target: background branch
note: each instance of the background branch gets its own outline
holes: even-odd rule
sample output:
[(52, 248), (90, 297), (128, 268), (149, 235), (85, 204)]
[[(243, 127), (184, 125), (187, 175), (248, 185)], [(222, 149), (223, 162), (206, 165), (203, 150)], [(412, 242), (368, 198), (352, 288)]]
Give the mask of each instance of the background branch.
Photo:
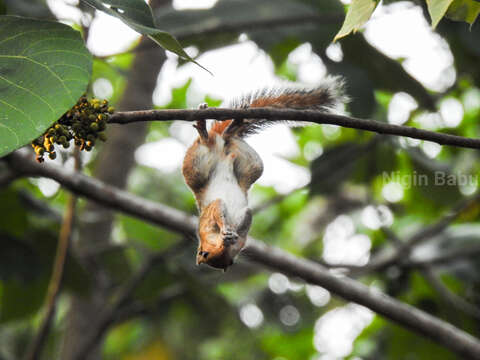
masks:
[[(471, 304), (453, 292), (445, 285), (437, 274), (432, 264), (425, 264), (418, 269), (425, 279), (445, 302), (450, 306), (476, 318), (480, 320), (480, 310), (475, 306)], [(469, 199), (460, 203), (453, 212), (447, 215), (432, 227), (420, 230), (416, 234), (412, 236), (407, 244), (408, 253), (406, 254), (407, 260), (410, 256), (412, 248), (420, 241), (429, 238), (428, 234), (432, 234), (434, 235), (452, 221), (467, 207), (475, 201), (475, 197), (474, 199)], [(399, 254), (401, 253), (405, 243), (397, 236), (395, 232), (388, 228), (382, 226), (382, 230), (393, 243), (397, 249)], [(401, 258), (402, 266), (405, 262), (405, 259)]]
[(450, 306), (463, 312), (479, 320), (480, 318), (480, 311), (478, 308), (454, 293), (446, 286), (435, 272), (429, 265), (425, 267), (421, 268), (421, 273), (430, 284), (435, 290)]
[[(365, 306), (377, 313), (429, 338), (451, 350), (461, 356), (474, 359), (480, 359), (480, 341), (469, 334), (443, 321), (412, 306), (403, 303), (347, 277), (339, 278), (320, 265), (305, 259), (301, 259), (278, 248), (270, 247), (249, 237), (248, 243), (244, 252), (250, 260), (289, 275), (301, 278), (310, 283), (318, 285), (345, 299)], [(75, 173), (54, 165), (44, 164), (38, 164), (33, 161), (31, 154), (18, 151), (7, 157), (9, 165), (17, 171), (26, 175), (37, 176), (45, 176), (60, 182), (64, 187), (112, 208), (165, 227), (171, 230), (185, 234), (195, 234), (196, 228), (196, 219), (170, 207), (139, 198), (124, 191), (106, 185), (97, 180)]]
[(368, 131), (383, 134), (401, 136), (429, 141), (437, 143), (441, 145), (448, 145), (469, 148), (480, 149), (480, 139), (476, 139), (430, 131), (407, 126), (395, 125), (379, 121), (362, 119), (340, 115), (330, 114), (318, 111), (266, 108), (234, 109), (212, 108), (206, 109), (184, 110), (173, 109), (157, 110), (132, 111), (128, 112), (117, 112), (110, 117), (109, 123), (125, 124), (134, 122), (151, 121), (161, 121), (178, 120), (193, 121), (203, 119), (212, 119), (223, 120), (235, 118), (263, 119), (297, 121), (303, 121), (321, 124), (329, 124)]
[(434, 224), (423, 228), (410, 237), (407, 241), (399, 243), (398, 239), (394, 242), (398, 245), (394, 252), (382, 252), (369, 262), (366, 266), (359, 268), (355, 274), (358, 275), (376, 271), (380, 271), (400, 262), (408, 262), (408, 258), (413, 248), (417, 245), (432, 238), (440, 233), (444, 230), (468, 208), (480, 200), (480, 192), (477, 195), (461, 201), (446, 215)]
[(480, 245), (469, 245), (471, 246), (451, 250), (451, 251), (445, 253), (428, 259), (415, 259), (415, 258), (407, 260), (406, 266), (419, 267), (427, 265), (436, 266), (446, 264), (464, 259), (476, 257), (480, 255)]

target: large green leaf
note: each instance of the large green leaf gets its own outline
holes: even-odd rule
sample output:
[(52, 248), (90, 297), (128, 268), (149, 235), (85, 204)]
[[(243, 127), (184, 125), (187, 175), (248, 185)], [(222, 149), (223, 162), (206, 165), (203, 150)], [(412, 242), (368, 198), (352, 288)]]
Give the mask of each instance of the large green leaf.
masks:
[(86, 89), (90, 77), (92, 60), (79, 33), (68, 26), (58, 23), (0, 15), (0, 157), (24, 145), (40, 135), (55, 121), (73, 105)]
[(118, 18), (134, 30), (149, 37), (162, 47), (198, 65), (208, 71), (189, 56), (183, 49), (180, 43), (170, 34), (157, 28), (154, 21), (152, 11), (148, 4), (142, 0), (81, 0), (93, 7), (110, 15)]
[(461, 21), (465, 21), (472, 25), (478, 16), (480, 12), (480, 2), (472, 0), (454, 0), (449, 8), (446, 16), (452, 20)]
[(371, 0), (353, 0), (351, 4), (348, 9), (346, 17), (341, 29), (335, 37), (334, 41), (346, 36), (350, 33), (358, 30), (368, 21), (376, 7), (379, 1)]
[(427, 2), (428, 10), (432, 20), (432, 27), (435, 28), (443, 17), (444, 16), (453, 0), (427, 0)]
[(432, 20), (432, 27), (435, 28), (443, 17), (446, 16), (450, 19), (457, 21), (464, 21), (472, 25), (480, 13), (480, 3), (475, 0), (427, 0), (428, 10)]

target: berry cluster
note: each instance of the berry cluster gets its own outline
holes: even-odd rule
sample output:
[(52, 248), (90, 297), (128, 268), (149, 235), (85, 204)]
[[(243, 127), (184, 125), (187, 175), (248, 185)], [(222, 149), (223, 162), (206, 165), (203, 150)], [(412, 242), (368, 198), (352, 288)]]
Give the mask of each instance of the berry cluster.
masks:
[(106, 136), (104, 132), (108, 120), (108, 116), (114, 112), (114, 108), (108, 105), (107, 99), (102, 101), (94, 98), (88, 101), (85, 95), (80, 98), (75, 106), (67, 112), (41, 136), (33, 141), (32, 144), (36, 154), (36, 159), (39, 163), (44, 161), (44, 154), (48, 152), (48, 156), (51, 160), (56, 159), (55, 144), (68, 148), (71, 140), (74, 140), (74, 144), (82, 150), (90, 151), (93, 147), (97, 139), (105, 142)]

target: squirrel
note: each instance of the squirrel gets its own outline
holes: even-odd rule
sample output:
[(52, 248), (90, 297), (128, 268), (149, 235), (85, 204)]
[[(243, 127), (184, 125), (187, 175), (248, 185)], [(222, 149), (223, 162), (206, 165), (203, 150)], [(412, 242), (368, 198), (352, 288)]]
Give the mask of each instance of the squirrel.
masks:
[[(199, 244), (196, 259), (197, 265), (204, 263), (226, 271), (245, 244), (252, 221), (252, 213), (248, 205), (247, 193), (250, 187), (262, 175), (263, 169), (262, 160), (255, 150), (245, 142), (244, 138), (279, 120), (257, 119), (232, 119), (221, 121), (215, 121), (208, 131), (206, 125), (206, 120), (198, 120), (194, 126), (200, 135), (187, 151), (183, 163), (182, 172), (186, 183), (194, 194), (200, 215), (198, 230)], [(229, 107), (236, 108), (271, 107), (278, 108), (318, 110), (330, 113), (340, 104), (346, 101), (343, 91), (343, 81), (336, 77), (331, 77), (311, 90), (290, 88), (258, 91), (231, 103)], [(206, 104), (202, 104), (199, 108), (207, 108)]]

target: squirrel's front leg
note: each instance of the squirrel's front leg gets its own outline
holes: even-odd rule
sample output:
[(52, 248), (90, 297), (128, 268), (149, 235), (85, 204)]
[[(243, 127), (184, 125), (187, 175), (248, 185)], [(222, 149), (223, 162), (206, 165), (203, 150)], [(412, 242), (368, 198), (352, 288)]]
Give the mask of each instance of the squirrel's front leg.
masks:
[(216, 208), (217, 210), (215, 214), (216, 221), (221, 233), (223, 241), (225, 246), (229, 246), (235, 244), (239, 236), (236, 230), (228, 223), (227, 218), (227, 212), (225, 204), (221, 199), (217, 199), (218, 205)]
[[(193, 125), (197, 130), (199, 134), (202, 143), (206, 144), (208, 141), (208, 132), (206, 128), (206, 121), (207, 120), (203, 119), (201, 120), (197, 120), (195, 125)], [(201, 109), (205, 109), (209, 106), (205, 103), (201, 104), (200, 104), (198, 108)]]

